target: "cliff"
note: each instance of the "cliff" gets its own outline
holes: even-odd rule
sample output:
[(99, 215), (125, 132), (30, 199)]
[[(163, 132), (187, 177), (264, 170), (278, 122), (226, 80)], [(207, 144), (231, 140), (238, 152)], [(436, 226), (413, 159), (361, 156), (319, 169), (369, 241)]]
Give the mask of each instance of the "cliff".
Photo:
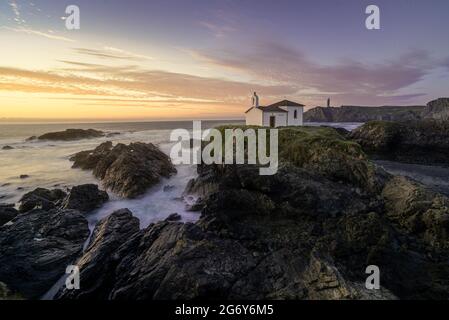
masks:
[(327, 107), (317, 107), (304, 113), (304, 120), (307, 122), (365, 122), (374, 120), (397, 121), (403, 121), (420, 119), (421, 115), (425, 108), (425, 106), (383, 106), (379, 107), (357, 106), (342, 106), (338, 108), (336, 107), (325, 108)]

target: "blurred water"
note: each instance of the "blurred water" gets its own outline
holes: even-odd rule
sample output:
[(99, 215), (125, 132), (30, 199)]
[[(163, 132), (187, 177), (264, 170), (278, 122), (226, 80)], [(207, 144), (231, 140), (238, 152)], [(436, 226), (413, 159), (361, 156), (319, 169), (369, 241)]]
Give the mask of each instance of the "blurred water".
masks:
[[(80, 151), (93, 149), (100, 144), (108, 140), (114, 143), (150, 142), (159, 146), (161, 150), (168, 154), (172, 143), (168, 140), (171, 130), (181, 128), (191, 131), (193, 122), (179, 121), (168, 122), (113, 123), (47, 124), (0, 124), (0, 199), (0, 203), (17, 203), (24, 193), (31, 191), (38, 187), (67, 189), (73, 186), (88, 183), (101, 184), (90, 172), (71, 168), (72, 164), (68, 159), (74, 154)], [(111, 193), (111, 200), (99, 210), (88, 217), (91, 227), (100, 219), (120, 208), (128, 208), (140, 219), (142, 228), (153, 222), (162, 220), (172, 213), (177, 213), (181, 215), (184, 221), (193, 221), (198, 218), (198, 214), (185, 211), (185, 204), (182, 198), (182, 193), (188, 181), (195, 176), (197, 170), (192, 166), (177, 166), (178, 174), (153, 187), (142, 198), (131, 200), (119, 198)], [(28, 137), (68, 129), (66, 128), (95, 129), (109, 133), (117, 132), (121, 134), (115, 136), (66, 142), (42, 141), (25, 141)], [(222, 124), (237, 123), (242, 125), (242, 121), (202, 121), (203, 130)], [(361, 124), (306, 123), (309, 125), (322, 125), (342, 127), (351, 130)], [(1, 150), (5, 145), (13, 146), (13, 150)], [(169, 190), (163, 191), (166, 185), (172, 186)], [(28, 175), (27, 179), (21, 179), (20, 175)]]
[[(67, 189), (73, 186), (88, 183), (101, 184), (90, 172), (71, 168), (72, 164), (68, 159), (74, 154), (80, 151), (93, 149), (104, 141), (112, 141), (113, 143), (150, 142), (159, 146), (161, 150), (168, 154), (172, 144), (169, 140), (171, 129), (182, 128), (191, 131), (192, 122), (154, 122), (150, 123), (120, 123), (78, 124), (0, 124), (0, 131), (0, 203), (17, 203), (24, 193), (31, 191), (38, 187)], [(140, 198), (131, 200), (121, 199), (110, 192), (111, 200), (99, 210), (88, 216), (91, 228), (100, 219), (121, 208), (128, 208), (141, 220), (141, 227), (145, 227), (150, 223), (164, 219), (173, 212), (181, 215), (184, 221), (193, 221), (198, 218), (198, 213), (187, 212), (185, 208), (186, 204), (183, 200), (182, 193), (188, 181), (196, 175), (196, 169), (192, 166), (177, 166), (178, 174), (166, 179), (152, 188)], [(117, 132), (121, 134), (108, 137), (65, 142), (43, 141), (25, 141), (28, 137), (50, 132), (64, 130), (68, 128), (97, 129), (108, 133)], [(230, 122), (222, 121), (202, 121), (203, 129)], [(1, 150), (5, 145), (13, 146), (13, 150)], [(20, 175), (27, 175), (29, 178), (21, 179)], [(168, 190), (164, 191), (164, 186), (171, 186)]]

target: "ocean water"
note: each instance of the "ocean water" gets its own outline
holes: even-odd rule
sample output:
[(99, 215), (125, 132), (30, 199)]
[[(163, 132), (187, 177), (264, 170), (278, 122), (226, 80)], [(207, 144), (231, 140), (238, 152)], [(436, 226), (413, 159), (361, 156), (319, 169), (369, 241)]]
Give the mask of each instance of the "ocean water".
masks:
[[(68, 159), (74, 154), (80, 151), (93, 149), (101, 143), (109, 140), (114, 143), (149, 142), (156, 144), (164, 152), (168, 154), (173, 143), (169, 141), (171, 130), (181, 128), (192, 131), (192, 121), (166, 121), (164, 122), (134, 122), (112, 123), (51, 123), (23, 124), (0, 124), (0, 203), (17, 203), (24, 194), (38, 187), (67, 189), (73, 186), (88, 183), (101, 184), (90, 172), (71, 168), (72, 164)], [(181, 196), (188, 181), (196, 176), (196, 170), (194, 166), (182, 165), (177, 167), (178, 173), (170, 178), (149, 189), (147, 193), (138, 199), (122, 199), (110, 193), (111, 200), (100, 209), (88, 216), (90, 226), (92, 229), (98, 220), (121, 208), (128, 208), (140, 219), (142, 228), (153, 222), (162, 220), (172, 213), (179, 213), (184, 221), (195, 221), (199, 215), (185, 210), (187, 200)], [(67, 129), (67, 128), (94, 129), (101, 130), (107, 133), (121, 133), (110, 137), (106, 137), (65, 142), (59, 141), (26, 141), (29, 137)], [(202, 129), (207, 129), (222, 124), (236, 123), (241, 125), (244, 121), (226, 121), (202, 121)], [(308, 123), (313, 126), (324, 125), (342, 127), (351, 130), (361, 124), (343, 123)], [(11, 150), (1, 150), (6, 145), (15, 148)], [(170, 186), (169, 190), (164, 190), (164, 186)], [(22, 175), (29, 176), (24, 179), (19, 177)]]
[[(80, 151), (93, 149), (103, 142), (110, 141), (114, 143), (149, 142), (156, 144), (164, 152), (168, 154), (173, 143), (169, 139), (171, 130), (181, 128), (192, 131), (192, 122), (173, 122), (110, 123), (16, 124), (0, 124), (0, 203), (17, 203), (24, 194), (38, 187), (67, 189), (73, 186), (87, 183), (102, 184), (88, 171), (71, 168), (72, 164), (68, 159), (74, 154)], [(196, 176), (195, 166), (181, 165), (177, 167), (178, 173), (170, 178), (163, 181), (149, 190), (146, 194), (136, 200), (122, 199), (109, 192), (111, 200), (100, 209), (88, 216), (89, 224), (92, 229), (98, 220), (121, 208), (128, 208), (140, 219), (142, 228), (153, 222), (162, 220), (172, 213), (179, 213), (185, 222), (198, 220), (198, 213), (185, 211), (186, 199), (183, 199), (182, 194), (188, 181)], [(31, 136), (36, 136), (49, 132), (61, 131), (68, 128), (93, 129), (101, 130), (107, 133), (121, 133), (110, 137), (106, 137), (73, 141), (26, 141)], [(243, 123), (238, 121), (202, 121), (202, 128), (207, 129), (221, 124), (236, 123)], [(13, 150), (1, 150), (5, 146), (12, 146)], [(21, 180), (20, 175), (26, 175), (29, 177)], [(169, 190), (164, 191), (164, 187), (170, 185)]]

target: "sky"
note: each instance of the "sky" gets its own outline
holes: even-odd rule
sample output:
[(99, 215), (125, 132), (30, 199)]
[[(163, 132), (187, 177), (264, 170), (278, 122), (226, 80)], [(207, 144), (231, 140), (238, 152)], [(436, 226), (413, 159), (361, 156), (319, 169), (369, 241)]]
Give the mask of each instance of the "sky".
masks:
[[(333, 105), (422, 105), (438, 97), (449, 96), (449, 0), (316, 0), (312, 1), (290, 0), (49, 0), (0, 0), (0, 120), (29, 119), (95, 119), (114, 120), (239, 119), (250, 105), (252, 92), (257, 91), (263, 106), (285, 99), (305, 104), (307, 108), (324, 105), (329, 96)], [(367, 30), (365, 8), (372, 3), (380, 8), (380, 30)], [(77, 5), (80, 10), (80, 30), (66, 29), (67, 5)]]

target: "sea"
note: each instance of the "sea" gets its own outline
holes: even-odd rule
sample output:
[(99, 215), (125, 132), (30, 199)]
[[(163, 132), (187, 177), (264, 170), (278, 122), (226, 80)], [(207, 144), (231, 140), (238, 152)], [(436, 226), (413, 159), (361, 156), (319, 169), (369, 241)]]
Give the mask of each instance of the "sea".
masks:
[[(170, 133), (175, 129), (186, 129), (192, 133), (193, 121), (155, 121), (153, 122), (110, 122), (88, 123), (0, 123), (0, 203), (17, 203), (24, 194), (33, 190), (38, 187), (47, 188), (58, 188), (67, 190), (76, 185), (91, 183), (102, 185), (90, 172), (79, 169), (71, 169), (72, 163), (68, 159), (77, 152), (93, 149), (100, 144), (106, 141), (112, 141), (113, 143), (150, 142), (156, 145), (168, 155), (174, 143), (170, 141)], [(118, 209), (128, 208), (138, 217), (143, 228), (154, 222), (163, 220), (171, 214), (176, 213), (180, 214), (184, 222), (192, 222), (199, 218), (198, 213), (186, 211), (186, 200), (182, 195), (187, 182), (196, 176), (196, 168), (191, 165), (178, 165), (177, 174), (153, 187), (144, 195), (136, 199), (122, 199), (110, 193), (111, 200), (100, 209), (88, 216), (89, 224), (91, 228), (101, 219)], [(50, 132), (62, 131), (69, 128), (80, 129), (94, 129), (103, 131), (107, 133), (120, 133), (107, 137), (69, 141), (51, 141), (27, 140), (28, 138)], [(225, 124), (245, 124), (239, 120), (209, 120), (200, 122), (203, 130)], [(333, 123), (332, 126), (344, 127), (350, 130), (361, 124), (348, 123), (340, 124)], [(1, 150), (5, 146), (11, 146), (12, 150)], [(312, 123), (310, 125), (317, 126), (330, 124)]]

